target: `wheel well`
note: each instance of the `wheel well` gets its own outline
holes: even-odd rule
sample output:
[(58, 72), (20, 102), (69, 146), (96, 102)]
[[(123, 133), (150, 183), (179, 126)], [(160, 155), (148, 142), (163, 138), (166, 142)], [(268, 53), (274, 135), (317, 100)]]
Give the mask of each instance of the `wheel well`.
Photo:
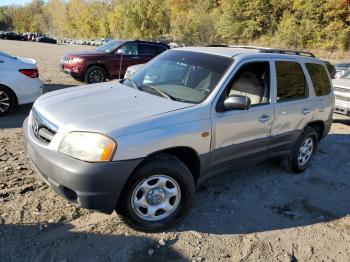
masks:
[(319, 142), (322, 138), (324, 133), (324, 129), (325, 127), (323, 122), (321, 121), (318, 121), (310, 123), (306, 126), (308, 126), (313, 128), (317, 131)]
[(14, 96), (15, 100), (15, 105), (18, 105), (18, 100), (17, 96), (13, 90), (7, 86), (0, 84), (0, 87), (2, 87), (6, 89), (10, 92), (12, 92), (10, 93)]
[(110, 77), (107, 69), (105, 65), (103, 64), (90, 64), (86, 69), (84, 75), (86, 74), (86, 73), (89, 69), (90, 68), (94, 66), (101, 67), (105, 72), (108, 79), (110, 78), (108, 77)]
[(151, 155), (148, 156), (153, 156), (159, 154), (166, 153), (174, 156), (178, 158), (185, 164), (192, 174), (196, 184), (197, 184), (199, 178), (200, 172), (200, 160), (196, 151), (193, 149), (189, 147), (175, 147), (173, 148), (165, 149), (151, 154)]

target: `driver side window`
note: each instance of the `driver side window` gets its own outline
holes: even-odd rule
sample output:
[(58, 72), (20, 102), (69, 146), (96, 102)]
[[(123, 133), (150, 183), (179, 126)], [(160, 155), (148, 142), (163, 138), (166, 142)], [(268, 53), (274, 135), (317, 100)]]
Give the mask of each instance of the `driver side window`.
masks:
[(241, 95), (249, 97), (251, 101), (251, 106), (269, 103), (270, 91), (270, 67), (269, 62), (254, 62), (248, 63), (244, 65), (238, 70), (233, 79), (228, 90), (226, 97), (234, 95)]
[(118, 53), (122, 53), (124, 55), (138, 55), (139, 51), (138, 53), (138, 45), (136, 44), (126, 44), (122, 46), (123, 47), (118, 50)]

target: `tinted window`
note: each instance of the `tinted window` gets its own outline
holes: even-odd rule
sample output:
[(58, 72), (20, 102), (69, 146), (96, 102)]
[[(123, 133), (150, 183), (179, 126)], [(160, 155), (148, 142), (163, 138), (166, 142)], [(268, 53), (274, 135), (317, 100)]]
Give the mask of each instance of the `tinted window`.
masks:
[(323, 65), (317, 64), (307, 63), (306, 66), (311, 78), (314, 88), (315, 92), (317, 96), (322, 96), (327, 95), (329, 94), (331, 89), (330, 86), (330, 82), (327, 73)]
[(167, 50), (167, 49), (169, 49), (164, 46), (157, 46), (157, 53), (159, 54)]
[(269, 102), (270, 78), (270, 69), (269, 62), (256, 62), (243, 65), (235, 75), (232, 83), (231, 87), (227, 96), (238, 95), (243, 95), (249, 97), (252, 105), (263, 104)]
[(157, 46), (153, 45), (145, 44), (139, 44), (139, 54), (142, 55), (154, 55), (158, 54), (158, 51)]
[(289, 100), (300, 99), (305, 97), (308, 95), (307, 90), (305, 77), (302, 68), (300, 64), (296, 62), (278, 61), (280, 62), (276, 62), (276, 67), (277, 89), (277, 102), (281, 102)]
[(139, 54), (138, 45), (139, 44), (129, 43), (128, 44), (124, 44), (118, 51), (118, 53), (121, 53), (125, 55), (137, 55)]

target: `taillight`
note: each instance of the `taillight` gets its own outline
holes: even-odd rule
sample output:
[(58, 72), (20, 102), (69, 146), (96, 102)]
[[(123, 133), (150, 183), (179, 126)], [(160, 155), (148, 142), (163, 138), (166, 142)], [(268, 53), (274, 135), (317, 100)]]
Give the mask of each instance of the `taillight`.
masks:
[(18, 71), (25, 75), (31, 78), (38, 78), (39, 76), (39, 74), (38, 69), (21, 69)]

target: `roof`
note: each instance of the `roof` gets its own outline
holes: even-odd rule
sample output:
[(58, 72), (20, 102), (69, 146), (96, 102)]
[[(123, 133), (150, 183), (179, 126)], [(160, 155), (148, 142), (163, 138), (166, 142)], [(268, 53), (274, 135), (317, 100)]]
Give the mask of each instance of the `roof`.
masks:
[(208, 53), (209, 54), (219, 55), (229, 57), (233, 57), (238, 55), (249, 54), (274, 54), (285, 55), (300, 56), (314, 58), (316, 57), (311, 53), (306, 51), (294, 50), (284, 49), (268, 48), (264, 47), (246, 46), (235, 46), (227, 47), (219, 46), (221, 47), (215, 46), (207, 46), (205, 47), (189, 47), (177, 48), (179, 50)]
[(179, 47), (181, 48), (176, 48), (176, 50), (180, 50), (196, 52), (209, 53), (207, 54), (219, 55), (229, 57), (233, 57), (237, 55), (244, 54), (249, 54), (258, 53), (260, 52), (256, 49), (235, 48), (232, 47)]

